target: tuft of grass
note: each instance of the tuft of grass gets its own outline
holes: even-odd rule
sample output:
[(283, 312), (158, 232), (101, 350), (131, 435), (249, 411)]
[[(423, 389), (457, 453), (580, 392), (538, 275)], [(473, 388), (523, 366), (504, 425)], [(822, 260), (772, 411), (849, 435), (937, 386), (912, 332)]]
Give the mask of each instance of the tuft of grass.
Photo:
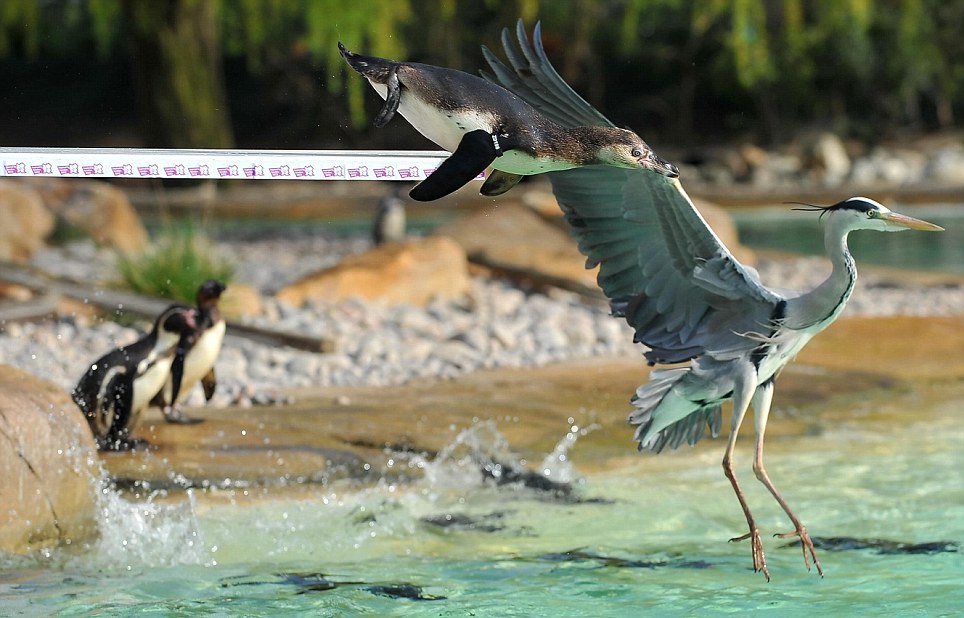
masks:
[(137, 255), (119, 254), (118, 267), (126, 285), (133, 291), (142, 294), (193, 303), (198, 286), (207, 279), (217, 279), (228, 284), (233, 274), (233, 268), (228, 261), (218, 254), (207, 237), (195, 231), (192, 225), (170, 226), (164, 229), (150, 246)]

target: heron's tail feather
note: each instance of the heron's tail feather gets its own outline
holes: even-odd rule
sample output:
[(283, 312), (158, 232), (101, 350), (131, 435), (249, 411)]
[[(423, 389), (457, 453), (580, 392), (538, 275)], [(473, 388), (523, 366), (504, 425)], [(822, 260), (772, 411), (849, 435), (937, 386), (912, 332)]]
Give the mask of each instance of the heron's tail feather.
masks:
[(707, 426), (714, 437), (718, 435), (722, 424), (722, 416), (719, 402), (695, 402), (681, 395), (673, 387), (690, 372), (690, 367), (652, 371), (650, 382), (640, 387), (631, 401), (636, 409), (629, 415), (629, 422), (637, 427), (634, 439), (638, 442), (640, 450), (649, 450), (659, 453), (667, 444), (675, 449), (684, 441), (692, 445), (702, 437)]

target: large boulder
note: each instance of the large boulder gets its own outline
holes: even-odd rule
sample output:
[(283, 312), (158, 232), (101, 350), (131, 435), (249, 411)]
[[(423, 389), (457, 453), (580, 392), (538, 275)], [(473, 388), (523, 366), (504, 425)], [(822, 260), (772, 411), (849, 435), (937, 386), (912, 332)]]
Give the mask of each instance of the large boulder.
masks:
[(142, 250), (149, 241), (147, 230), (123, 191), (107, 183), (88, 179), (39, 179), (32, 182), (33, 187), (39, 192), (49, 210), (70, 225), (83, 231), (99, 244), (129, 253)]
[(0, 552), (27, 553), (41, 548), (74, 543), (90, 538), (96, 531), (96, 501), (100, 470), (94, 439), (82, 414), (61, 388), (15, 368), (0, 364), (0, 496)]
[(0, 227), (0, 261), (26, 262), (43, 244), (48, 235), (53, 231), (55, 223), (54, 216), (49, 212), (39, 194), (29, 187), (17, 181), (0, 179), (0, 211), (3, 217), (3, 223)]
[[(484, 210), (439, 228), (438, 232), (454, 239), (464, 247), (470, 259), (492, 268), (527, 277), (537, 281), (580, 291), (598, 290), (596, 279), (598, 268), (586, 269), (586, 257), (580, 253), (553, 195), (542, 191), (531, 191), (523, 196), (523, 204), (506, 201), (491, 209)], [(694, 199), (695, 206), (720, 239), (739, 260), (752, 265), (756, 260), (753, 252), (740, 244), (736, 227), (732, 219), (724, 209), (705, 200)]]
[(350, 256), (335, 266), (309, 276), (277, 292), (278, 300), (294, 306), (301, 306), (308, 300), (328, 302), (355, 297), (387, 304), (408, 304), (424, 306), (434, 298), (460, 298), (466, 295), (470, 288), (467, 259), (464, 250), (450, 238), (435, 236), (401, 243), (388, 243), (361, 254)]
[(263, 301), (261, 295), (256, 288), (250, 285), (235, 283), (231, 283), (222, 295), (219, 304), (220, 311), (227, 319), (242, 319), (260, 315), (263, 310)]
[(452, 238), (460, 244), (473, 262), (514, 275), (523, 275), (537, 281), (574, 289), (596, 289), (596, 270), (586, 270), (586, 258), (579, 253), (576, 243), (569, 235), (552, 194), (539, 194), (545, 197), (541, 200), (526, 200), (532, 204), (527, 206), (515, 201), (505, 200), (441, 227), (436, 233)]

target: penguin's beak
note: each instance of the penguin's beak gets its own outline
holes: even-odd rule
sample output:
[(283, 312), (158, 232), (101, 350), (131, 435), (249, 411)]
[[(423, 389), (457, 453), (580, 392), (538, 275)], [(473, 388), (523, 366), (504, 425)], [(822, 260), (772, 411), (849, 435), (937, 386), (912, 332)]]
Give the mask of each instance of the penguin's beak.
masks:
[(648, 156), (640, 159), (640, 165), (645, 168), (649, 169), (666, 177), (673, 179), (679, 177), (679, 171), (677, 167), (671, 163), (657, 156), (653, 151)]
[(897, 227), (922, 231), (944, 231), (943, 227), (912, 217), (894, 212), (888, 212), (881, 215), (880, 218), (889, 224)]

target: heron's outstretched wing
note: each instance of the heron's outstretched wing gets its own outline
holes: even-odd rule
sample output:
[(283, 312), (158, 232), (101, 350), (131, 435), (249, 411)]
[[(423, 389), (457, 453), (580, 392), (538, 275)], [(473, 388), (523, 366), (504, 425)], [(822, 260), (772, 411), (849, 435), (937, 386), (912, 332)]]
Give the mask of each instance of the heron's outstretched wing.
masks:
[[(625, 318), (636, 331), (636, 340), (652, 348), (646, 357), (652, 362), (669, 363), (687, 360), (709, 351), (718, 354), (748, 350), (760, 341), (746, 334), (768, 335), (784, 298), (763, 286), (725, 247), (693, 205), (677, 179), (671, 179), (646, 170), (621, 169), (608, 166), (589, 166), (548, 174), (555, 195), (590, 266), (599, 265), (598, 283), (610, 300), (614, 314)], [(520, 19), (516, 30), (518, 49), (505, 29), (502, 40), (511, 69), (486, 49), (482, 50), (494, 73), (486, 78), (497, 81), (562, 126), (613, 125), (574, 91), (553, 68), (543, 49), (537, 23), (531, 47)]]

